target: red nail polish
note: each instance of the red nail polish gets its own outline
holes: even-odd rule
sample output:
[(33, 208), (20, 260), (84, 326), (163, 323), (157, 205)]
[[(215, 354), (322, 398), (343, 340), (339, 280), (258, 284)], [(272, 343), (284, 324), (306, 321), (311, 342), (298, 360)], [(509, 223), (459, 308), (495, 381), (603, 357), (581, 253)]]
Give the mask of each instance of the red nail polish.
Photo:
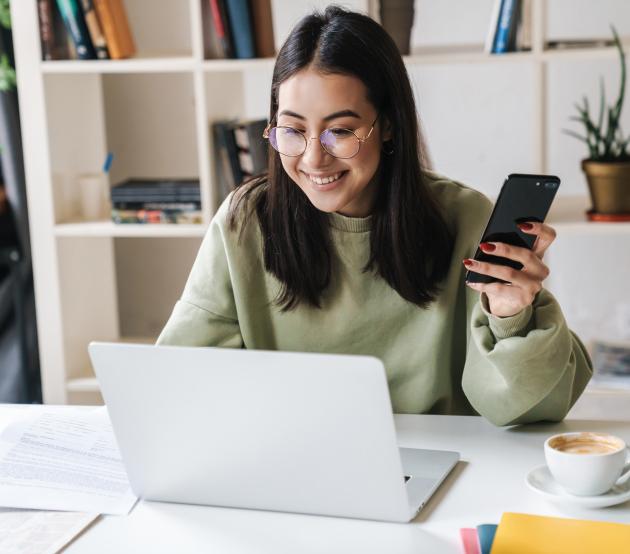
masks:
[(480, 248), (485, 252), (493, 252), (496, 248), (497, 247), (493, 244), (487, 243), (483, 242), (485, 243), (480, 243)]
[(530, 223), (521, 223), (517, 226), (522, 230), (527, 231), (532, 229), (533, 227), (534, 226)]
[(474, 262), (473, 261), (472, 259), (464, 259), (463, 262), (466, 267), (468, 267), (472, 266)]

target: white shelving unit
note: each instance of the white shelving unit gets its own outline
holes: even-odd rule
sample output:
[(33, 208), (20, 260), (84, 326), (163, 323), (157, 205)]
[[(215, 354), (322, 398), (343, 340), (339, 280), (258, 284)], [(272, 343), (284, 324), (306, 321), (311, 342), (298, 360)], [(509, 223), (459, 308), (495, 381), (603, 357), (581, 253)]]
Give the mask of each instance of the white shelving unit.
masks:
[[(239, 60), (204, 60), (202, 0), (125, 0), (138, 48), (136, 59), (112, 61), (41, 61), (36, 0), (11, 2), (26, 172), (44, 400), (49, 403), (95, 401), (99, 392), (87, 356), (87, 344), (93, 340), (154, 340), (180, 292), (201, 239), (217, 206), (209, 122), (220, 117), (266, 117), (273, 59)], [(432, 87), (430, 70), (454, 67), (465, 72), (472, 68), (490, 68), (498, 80), (504, 69), (528, 73), (527, 102), (532, 115), (524, 125), (528, 134), (527, 171), (544, 173), (549, 170), (548, 92), (546, 87), (549, 63), (560, 60), (616, 60), (614, 48), (550, 51), (545, 49), (545, 0), (533, 0), (533, 51), (492, 56), (482, 53), (483, 29), (477, 44), (421, 48), (405, 59), (415, 85)], [(127, 177), (196, 177), (201, 183), (204, 225), (116, 225), (108, 221), (80, 221), (75, 177), (78, 173), (99, 171), (108, 150), (115, 153), (110, 182), (115, 183)], [(606, 233), (630, 236), (630, 225), (592, 226), (582, 220), (586, 197), (559, 198), (555, 211), (558, 233)], [(276, 43), (280, 43), (293, 23), (290, 17), (303, 15), (311, 5), (323, 6), (328, 2), (273, 0)], [(343, 4), (376, 15), (373, 0), (357, 0)], [(427, 130), (433, 153), (444, 151), (439, 134)], [(425, 112), (421, 101), (421, 116), (431, 124), (433, 111)], [(491, 0), (482, 3), (489, 20)], [(494, 188), (501, 183), (492, 176)], [(495, 189), (483, 190), (492, 196)]]

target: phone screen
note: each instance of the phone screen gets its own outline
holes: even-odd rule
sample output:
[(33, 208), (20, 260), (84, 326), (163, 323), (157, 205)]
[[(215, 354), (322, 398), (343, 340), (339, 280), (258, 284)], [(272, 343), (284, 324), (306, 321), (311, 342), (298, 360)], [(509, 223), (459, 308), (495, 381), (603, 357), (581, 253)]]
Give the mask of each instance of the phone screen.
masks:
[[(526, 222), (543, 222), (546, 217), (561, 181), (557, 176), (543, 175), (513, 174), (508, 177), (504, 183), (485, 230), (482, 235), (480, 242), (500, 242), (531, 249), (536, 239), (534, 235), (523, 233), (516, 225)], [(485, 253), (478, 247), (473, 259), (496, 264), (510, 266), (518, 270), (522, 269), (522, 263)], [(468, 271), (465, 278), (469, 282), (489, 283), (494, 282), (504, 282), (496, 278)]]

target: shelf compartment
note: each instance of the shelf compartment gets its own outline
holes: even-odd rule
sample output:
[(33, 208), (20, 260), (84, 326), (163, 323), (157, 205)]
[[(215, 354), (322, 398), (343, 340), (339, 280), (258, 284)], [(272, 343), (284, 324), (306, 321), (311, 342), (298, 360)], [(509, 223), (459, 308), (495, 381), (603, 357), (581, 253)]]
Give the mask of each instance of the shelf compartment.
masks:
[[(131, 178), (166, 179), (199, 179), (201, 168), (197, 142), (194, 77), (192, 73), (84, 74), (69, 75), (49, 74), (44, 79), (48, 118), (48, 135), (52, 160), (51, 175), (56, 224), (81, 221), (81, 190), (79, 184), (79, 175), (100, 173), (108, 151), (114, 154), (107, 185), (112, 186)], [(130, 234), (98, 223), (91, 227), (71, 228), (80, 235), (85, 231), (101, 236), (114, 236)], [(201, 210), (212, 214), (210, 206), (204, 205)], [(200, 185), (203, 192), (210, 184), (204, 181)], [(104, 206), (101, 215), (94, 219), (107, 218)], [(189, 228), (184, 234), (191, 235)]]

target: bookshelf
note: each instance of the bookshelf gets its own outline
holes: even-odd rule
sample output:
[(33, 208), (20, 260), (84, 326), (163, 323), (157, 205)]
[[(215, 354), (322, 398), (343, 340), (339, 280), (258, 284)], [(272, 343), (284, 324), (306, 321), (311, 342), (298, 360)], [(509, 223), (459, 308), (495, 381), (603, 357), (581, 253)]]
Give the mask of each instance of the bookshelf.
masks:
[[(98, 389), (86, 352), (90, 340), (126, 340), (151, 342), (159, 332), (182, 288), (205, 229), (217, 207), (210, 121), (221, 118), (266, 116), (273, 59), (228, 60), (204, 58), (204, 0), (124, 0), (138, 49), (134, 59), (41, 61), (36, 1), (11, 2), (20, 98), (44, 398), (47, 403), (98, 402)], [(628, 248), (630, 224), (588, 224), (582, 214), (588, 203), (583, 179), (574, 177), (579, 170), (579, 144), (554, 153), (558, 111), (549, 90), (555, 64), (608, 64), (614, 73), (617, 54), (612, 47), (550, 50), (546, 45), (548, 2), (533, 0), (532, 51), (490, 56), (482, 51), (493, 0), (465, 3), (440, 0), (416, 0), (419, 33), (424, 33), (405, 60), (420, 101), (420, 112), (436, 169), (494, 196), (507, 172), (571, 172), (551, 216), (560, 237), (578, 245), (584, 236), (602, 235)], [(199, 225), (116, 225), (109, 221), (81, 221), (77, 209), (76, 174), (99, 170), (108, 150), (115, 153), (110, 182), (115, 183), (127, 177), (192, 177), (200, 179), (204, 223)], [(313, 6), (323, 7), (325, 0), (272, 1), (276, 45), (281, 44), (293, 23)], [(471, 10), (460, 40), (444, 41), (444, 31), (429, 45), (427, 19), (454, 8)], [(375, 0), (355, 0), (341, 3), (376, 16)], [(443, 123), (446, 110), (462, 125), (456, 141)], [(584, 89), (578, 88), (562, 101), (570, 108)], [(484, 140), (476, 141), (466, 131), (481, 127)], [(518, 94), (518, 102), (506, 98), (506, 92)], [(597, 85), (597, 79), (587, 75), (583, 81)], [(603, 9), (617, 14), (608, 0)], [(495, 161), (486, 153), (498, 151)], [(558, 158), (566, 165), (558, 171)]]

